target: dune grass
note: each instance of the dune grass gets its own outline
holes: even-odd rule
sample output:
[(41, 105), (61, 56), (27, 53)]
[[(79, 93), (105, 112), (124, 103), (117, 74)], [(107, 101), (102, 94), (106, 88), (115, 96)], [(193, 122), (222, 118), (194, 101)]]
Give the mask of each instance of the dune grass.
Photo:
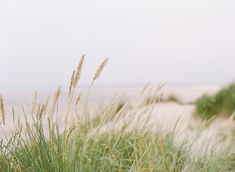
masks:
[(55, 129), (57, 128), (55, 122), (49, 129), (49, 135), (45, 134), (48, 132), (42, 126), (41, 121), (37, 121), (35, 124), (27, 129), (28, 134), (26, 138), (20, 136), (23, 134), (18, 130), (12, 138), (6, 143), (1, 142), (0, 171), (20, 171), (24, 172), (39, 171), (49, 171), (53, 172), (62, 171), (110, 171), (181, 171), (232, 171), (235, 167), (233, 166), (234, 160), (231, 155), (229, 157), (225, 152), (215, 157), (203, 157), (199, 159), (192, 158), (184, 146), (176, 147), (173, 142), (174, 134), (172, 133), (166, 135), (159, 133), (152, 133), (139, 130), (135, 130), (128, 133), (122, 132), (109, 132), (102, 134), (89, 137), (88, 133), (93, 129), (88, 121), (75, 127), (68, 128), (64, 133), (60, 133)]
[[(193, 171), (205, 172), (226, 171), (232, 171), (235, 169), (234, 162), (234, 157), (226, 152), (222, 152), (216, 156), (195, 157), (191, 156), (187, 145), (175, 146), (174, 141), (174, 132), (166, 134), (136, 129), (130, 132), (110, 130), (102, 134), (95, 133), (90, 135), (94, 129), (112, 120), (125, 111), (125, 103), (121, 102), (117, 102), (95, 112), (92, 117), (87, 109), (89, 107), (85, 104), (81, 111), (76, 113), (77, 119), (63, 128), (54, 116), (58, 111), (59, 100), (61, 93), (60, 87), (55, 93), (52, 99), (45, 100), (45, 103), (38, 103), (36, 94), (29, 114), (24, 114), (25, 116), (30, 115), (32, 119), (31, 123), (26, 117), (24, 121), (18, 121), (16, 128), (12, 134), (8, 139), (1, 139), (0, 144), (0, 171), (5, 172), (11, 171), (22, 172), (64, 172), (119, 171), (131, 171), (135, 172), (150, 171), (164, 171), (168, 172)], [(84, 58), (83, 56), (77, 68), (72, 75), (68, 93), (68, 117), (73, 112), (72, 108), (77, 106), (80, 98), (75, 89), (79, 80)], [(105, 60), (98, 69), (92, 80), (92, 85), (99, 76), (108, 60)], [(7, 125), (4, 120), (5, 115), (3, 99), (1, 96), (1, 103), (0, 110), (3, 123), (1, 125)], [(26, 113), (25, 110), (21, 113)], [(61, 127), (63, 131), (60, 131)]]
[(110, 133), (91, 138), (87, 138), (85, 134), (80, 131), (80, 133), (76, 133), (76, 137), (72, 136), (68, 136), (68, 133), (47, 138), (39, 131), (37, 131), (35, 136), (29, 141), (24, 140), (25, 144), (20, 141), (21, 144), (15, 147), (12, 153), (3, 155), (3, 157), (0, 165), (1, 171), (56, 171), (132, 171), (154, 171), (158, 170), (167, 171), (181, 171), (186, 160), (185, 154), (181, 150), (174, 147), (172, 143), (171, 137), (167, 138), (157, 134), (153, 135), (136, 131), (128, 134), (118, 133)]
[(234, 116), (235, 104), (235, 83), (226, 87), (221, 90), (215, 95), (210, 96), (208, 95), (204, 95), (196, 101), (196, 116), (199, 116), (205, 119), (209, 119), (215, 116), (222, 115), (220, 116), (231, 117), (233, 114)]

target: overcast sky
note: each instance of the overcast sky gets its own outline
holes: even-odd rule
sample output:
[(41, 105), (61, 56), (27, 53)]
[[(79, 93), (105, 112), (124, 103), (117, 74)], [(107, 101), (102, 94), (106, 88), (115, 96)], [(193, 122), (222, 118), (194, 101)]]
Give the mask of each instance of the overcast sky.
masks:
[(86, 54), (85, 64), (81, 84), (88, 84), (99, 63), (106, 57), (110, 58), (109, 63), (98, 83), (99, 84), (129, 84), (164, 81), (177, 84), (209, 84), (229, 82), (235, 80), (235, 0), (229, 0), (112, 0), (66, 0), (62, 1), (58, 0), (0, 0), (0, 84), (1, 88), (8, 86), (24, 87), (29, 86), (55, 86), (68, 83), (72, 71), (78, 62), (81, 55)]

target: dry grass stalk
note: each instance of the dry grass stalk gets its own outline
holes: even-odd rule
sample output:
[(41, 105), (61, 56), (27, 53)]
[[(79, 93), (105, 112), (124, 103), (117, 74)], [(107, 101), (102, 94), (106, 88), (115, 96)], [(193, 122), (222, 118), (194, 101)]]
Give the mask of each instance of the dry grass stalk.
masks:
[(75, 88), (76, 87), (81, 75), (81, 72), (84, 61), (85, 55), (82, 55), (82, 56), (78, 65), (76, 71), (74, 75), (73, 84), (73, 88)]
[(46, 112), (46, 105), (44, 103), (41, 107), (41, 109), (39, 115), (39, 119), (42, 119), (43, 114)]
[(12, 108), (12, 116), (14, 124), (15, 124), (15, 111), (13, 107)]
[(150, 82), (148, 82), (144, 87), (141, 92), (140, 94), (142, 95), (146, 92), (150, 85)]
[(38, 96), (36, 90), (34, 93), (34, 98), (32, 104), (32, 112), (34, 113), (36, 109), (37, 102), (37, 98)]
[(0, 94), (0, 116), (3, 123), (5, 126), (5, 113), (4, 102), (2, 97)]
[(43, 114), (45, 114), (46, 113), (49, 100), (49, 99), (48, 97), (45, 103), (41, 105), (39, 103), (37, 110), (37, 114), (36, 112), (37, 119), (41, 120), (43, 116)]
[(40, 104), (37, 106), (36, 115), (37, 120), (39, 120), (41, 115), (40, 113), (41, 113), (42, 106)]
[(73, 89), (74, 81), (75, 71), (73, 71), (70, 82), (69, 91), (69, 97), (71, 95), (72, 87)]
[(46, 101), (43, 105), (43, 110), (44, 108), (43, 113), (44, 113), (48, 112), (47, 111), (49, 101), (49, 97), (47, 97)]
[(51, 112), (53, 114), (55, 110), (56, 106), (56, 105), (61, 94), (61, 87), (59, 87), (56, 92), (54, 96), (52, 109)]
[(155, 91), (154, 90), (154, 94), (158, 93), (160, 91), (165, 87), (166, 83), (162, 81), (158, 84), (158, 85)]
[(109, 59), (107, 58), (105, 58), (105, 59), (100, 65), (96, 71), (95, 75), (94, 76), (92, 82), (93, 82), (97, 79), (98, 79), (100, 75), (103, 70)]
[(79, 102), (81, 97), (81, 94), (79, 94), (76, 100), (76, 103), (74, 104), (78, 105)]
[(90, 118), (89, 113), (86, 115), (85, 115), (87, 108), (88, 97), (92, 87), (95, 80), (98, 79), (103, 70), (105, 66), (108, 62), (109, 59), (107, 58), (105, 58), (103, 62), (99, 65), (98, 69), (97, 69), (92, 81), (90, 87), (86, 96), (86, 97), (83, 110), (81, 120), (83, 120), (83, 118), (84, 114), (86, 118), (85, 121), (89, 121)]

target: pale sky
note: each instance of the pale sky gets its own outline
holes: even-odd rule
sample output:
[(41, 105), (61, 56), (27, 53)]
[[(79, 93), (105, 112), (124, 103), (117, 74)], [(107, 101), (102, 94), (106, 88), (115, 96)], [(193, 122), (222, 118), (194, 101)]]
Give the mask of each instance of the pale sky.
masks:
[(112, 0), (63, 0), (42, 0), (38, 1), (30, 0), (0, 0), (0, 88), (11, 86), (19, 87), (50, 86), (63, 85), (69, 83), (71, 72), (76, 66), (82, 53), (86, 54), (86, 59), (82, 77), (81, 84), (88, 84), (99, 63), (106, 57), (110, 58), (109, 63), (98, 83), (111, 85), (116, 84), (130, 84), (165, 81), (169, 83), (182, 84), (211, 84), (235, 81), (235, 0), (229, 0)]

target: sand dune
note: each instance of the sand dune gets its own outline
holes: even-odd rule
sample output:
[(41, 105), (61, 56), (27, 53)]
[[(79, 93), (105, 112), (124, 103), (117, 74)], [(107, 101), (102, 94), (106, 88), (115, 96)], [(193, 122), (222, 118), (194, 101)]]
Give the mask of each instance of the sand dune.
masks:
[[(227, 149), (231, 146), (232, 132), (235, 128), (235, 124), (232, 120), (220, 118), (208, 122), (202, 121), (193, 117), (193, 113), (195, 108), (193, 104), (184, 104), (186, 103), (192, 102), (203, 94), (213, 94), (220, 89), (220, 86), (196, 86), (192, 87), (166, 87), (161, 91), (164, 96), (174, 94), (183, 104), (178, 104), (173, 102), (152, 104), (153, 105), (143, 106), (142, 103), (144, 97), (140, 94), (142, 87), (100, 87), (94, 88), (89, 97), (88, 102), (91, 109), (96, 109), (99, 103), (108, 104), (114, 96), (122, 94), (132, 107), (128, 110), (117, 119), (112, 120), (98, 128), (96, 128), (90, 133), (91, 135), (110, 131), (111, 130), (120, 130), (128, 124), (126, 131), (132, 130), (137, 128), (148, 130), (152, 132), (159, 132), (168, 133), (174, 131), (176, 136), (175, 139), (175, 144), (180, 146), (183, 142), (192, 143), (191, 150), (193, 155), (211, 154), (213, 152), (217, 152), (223, 149)], [(17, 118), (22, 120), (25, 118), (22, 114), (22, 106), (17, 102), (27, 102), (24, 106), (26, 109), (31, 106), (28, 102), (31, 102), (33, 96), (28, 93), (8, 94), (6, 93), (4, 96), (6, 100), (6, 109), (7, 113), (6, 122), (6, 126), (1, 127), (7, 136), (15, 126), (12, 120), (11, 111), (12, 111), (11, 106), (14, 106)], [(62, 108), (59, 113), (62, 119), (66, 111), (64, 103), (67, 96), (63, 95), (61, 101)], [(49, 94), (48, 92), (44, 92), (38, 99), (41, 100), (45, 99)], [(85, 89), (80, 91), (85, 93)], [(1, 134), (3, 136), (2, 131)]]

